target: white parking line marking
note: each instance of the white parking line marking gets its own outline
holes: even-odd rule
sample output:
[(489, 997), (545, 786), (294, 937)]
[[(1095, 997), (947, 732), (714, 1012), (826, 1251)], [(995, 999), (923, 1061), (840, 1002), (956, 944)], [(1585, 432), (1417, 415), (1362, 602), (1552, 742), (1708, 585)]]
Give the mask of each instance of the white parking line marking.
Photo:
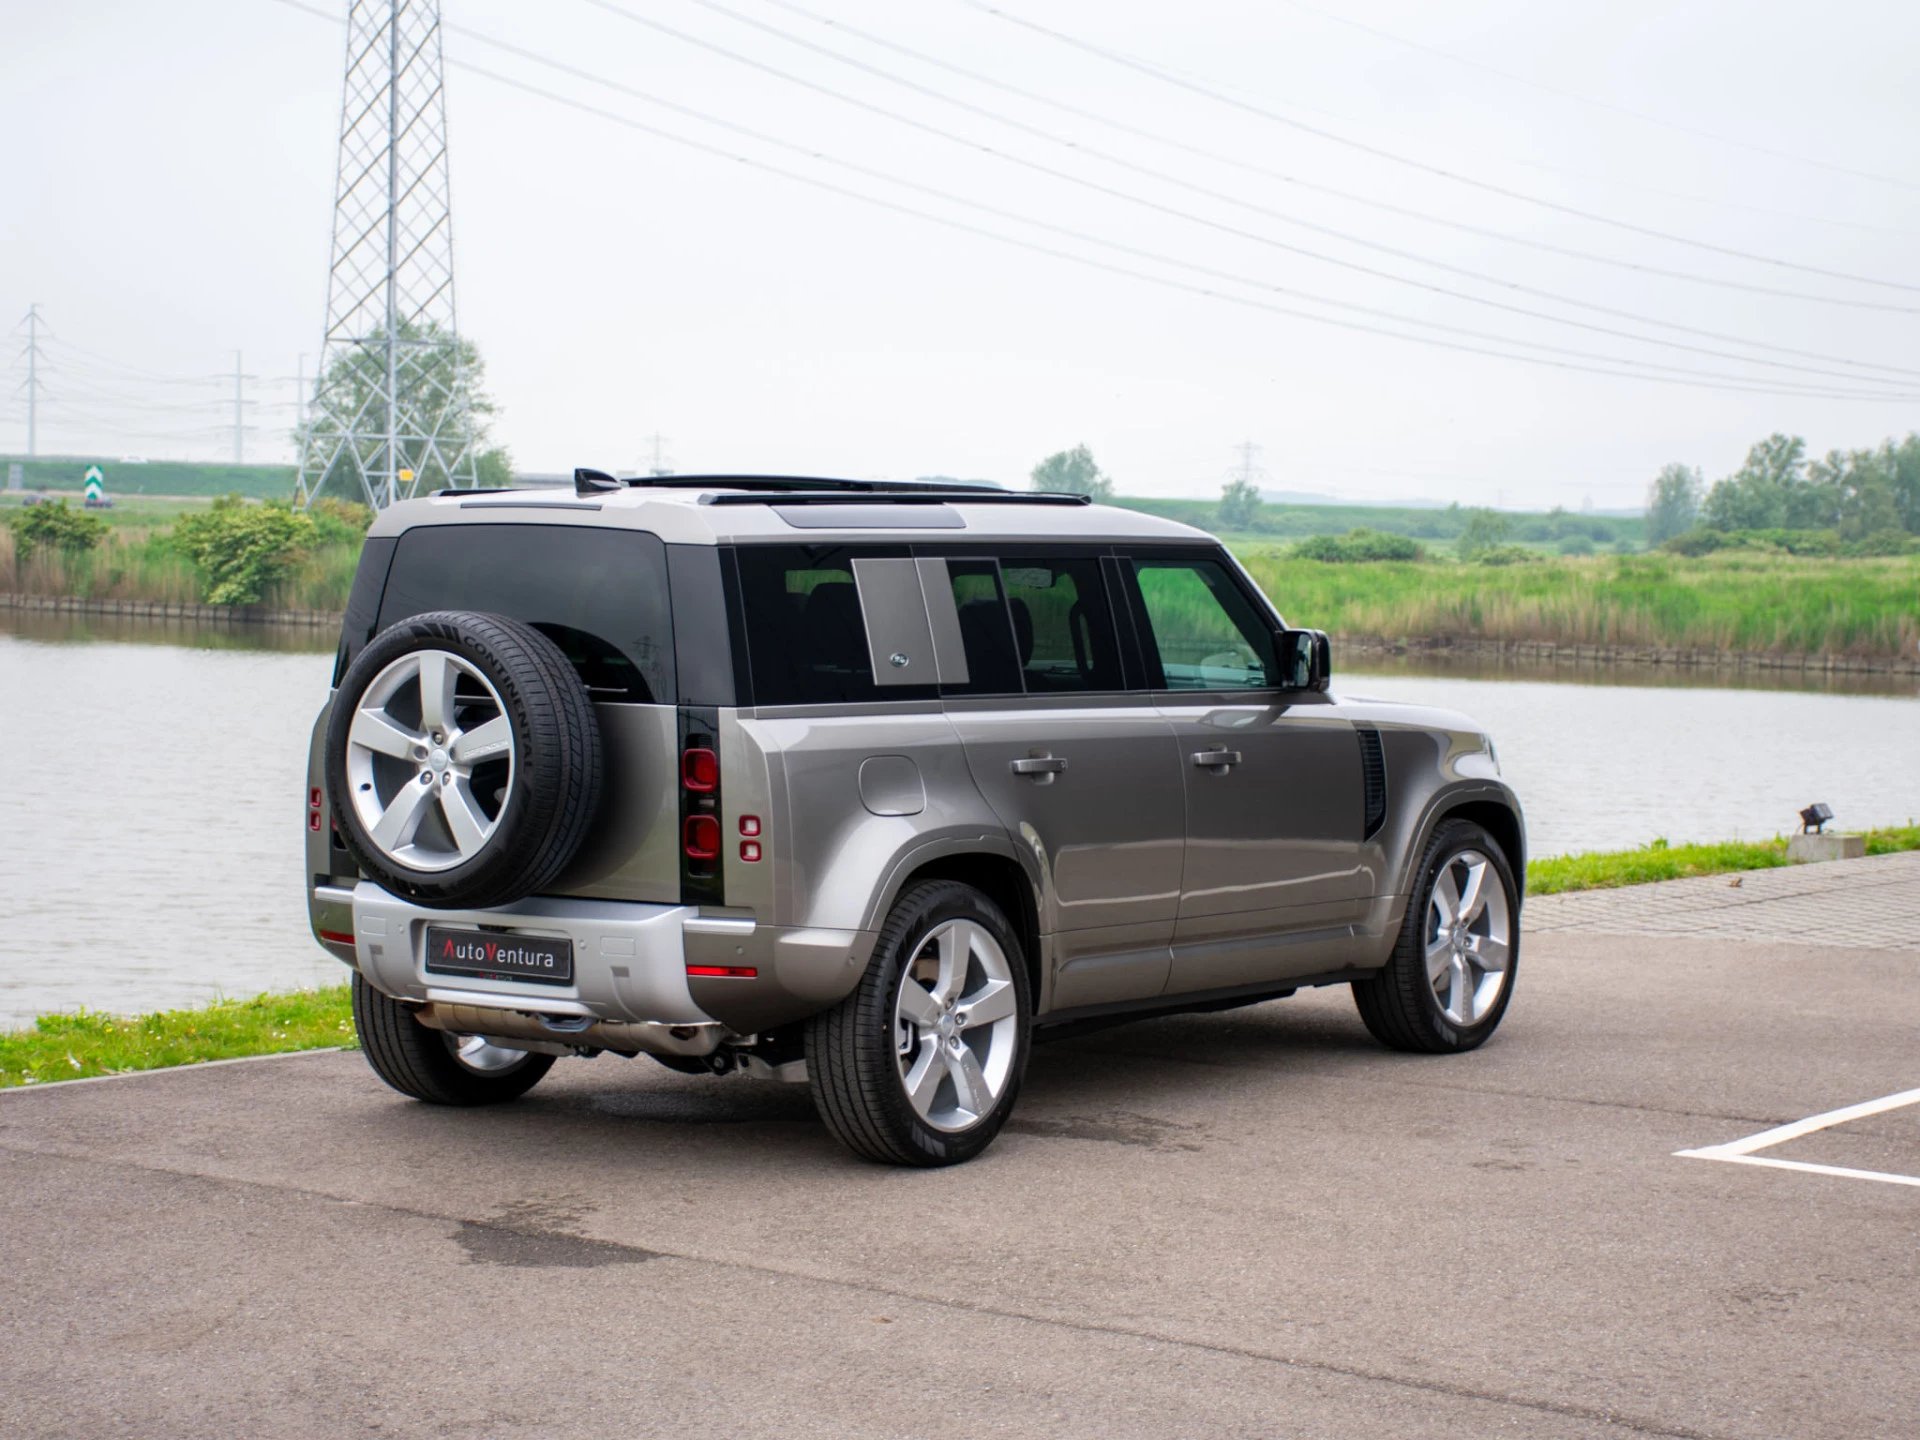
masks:
[(1827, 1128), (1910, 1105), (1920, 1104), (1920, 1089), (1913, 1089), (1820, 1114), (1719, 1145), (1674, 1152), (1676, 1157), (1720, 1161), (1920, 1187), (1920, 1177), (1764, 1157), (1755, 1153)]

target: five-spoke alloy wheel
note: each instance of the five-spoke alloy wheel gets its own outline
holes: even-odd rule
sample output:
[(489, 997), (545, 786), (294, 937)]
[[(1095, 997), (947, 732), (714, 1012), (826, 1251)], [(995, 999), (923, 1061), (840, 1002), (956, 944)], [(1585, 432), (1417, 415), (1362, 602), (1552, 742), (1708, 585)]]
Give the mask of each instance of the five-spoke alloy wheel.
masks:
[(1011, 1079), (1020, 1038), (1015, 985), (1005, 952), (979, 921), (954, 918), (927, 932), (909, 962), (895, 999), (896, 1057), (902, 1084), (917, 1115), (929, 1126), (947, 1132), (964, 1130), (991, 1112)]
[(1510, 1000), (1519, 956), (1519, 891), (1504, 850), (1484, 828), (1464, 820), (1446, 820), (1435, 829), (1418, 866), (1399, 939), (1385, 968), (1351, 985), (1357, 1007), (1370, 1033), (1396, 1050), (1450, 1054), (1482, 1045), (1498, 1026)]
[(1026, 1063), (1032, 1008), (1025, 957), (1017, 935), (998, 905), (979, 890), (955, 880), (913, 882), (902, 891), (882, 929), (861, 984), (841, 1003), (808, 1022), (805, 1034), (806, 1059), (816, 1106), (831, 1132), (857, 1154), (884, 1163), (932, 1166), (970, 1160), (990, 1143), (1012, 1109)]
[(337, 834), (361, 872), (391, 893), (437, 908), (499, 907), (541, 891), (558, 877), (583, 844), (601, 799), (602, 741), (590, 698), (563, 651), (541, 631), (508, 617), (470, 612), (433, 612), (397, 622), (366, 643), (340, 680), (326, 730), (325, 775)]

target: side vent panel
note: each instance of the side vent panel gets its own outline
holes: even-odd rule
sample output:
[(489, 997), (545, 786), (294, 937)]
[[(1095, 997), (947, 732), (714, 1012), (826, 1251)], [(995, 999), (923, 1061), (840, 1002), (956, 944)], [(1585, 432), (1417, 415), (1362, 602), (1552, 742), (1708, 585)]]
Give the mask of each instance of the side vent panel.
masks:
[(1360, 750), (1363, 778), (1363, 838), (1371, 839), (1384, 823), (1387, 811), (1387, 781), (1382, 744), (1377, 729), (1370, 725), (1362, 724), (1355, 727)]

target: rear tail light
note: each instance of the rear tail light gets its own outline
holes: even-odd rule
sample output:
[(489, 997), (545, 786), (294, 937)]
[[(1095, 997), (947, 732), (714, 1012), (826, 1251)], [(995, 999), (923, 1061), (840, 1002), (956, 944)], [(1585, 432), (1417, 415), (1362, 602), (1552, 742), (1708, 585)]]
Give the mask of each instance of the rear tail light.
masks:
[(696, 814), (687, 817), (683, 824), (683, 849), (687, 858), (698, 861), (709, 861), (717, 858), (720, 850), (721, 832), (719, 822), (714, 816), (706, 814)]
[(757, 968), (748, 966), (701, 965), (689, 963), (685, 968), (686, 974), (691, 977), (757, 978)]
[(739, 833), (745, 837), (758, 837), (761, 832), (761, 823), (759, 817), (751, 815), (744, 815), (739, 818)]
[(756, 841), (741, 841), (739, 854), (742, 861), (751, 862), (758, 862), (761, 857), (761, 845)]
[(320, 786), (309, 787), (308, 806), (308, 830), (313, 833), (318, 833), (322, 827), (322, 817), (321, 812), (323, 796)]
[(688, 791), (700, 794), (712, 793), (718, 788), (720, 772), (718, 756), (712, 749), (695, 747), (684, 750), (682, 757), (682, 783)]

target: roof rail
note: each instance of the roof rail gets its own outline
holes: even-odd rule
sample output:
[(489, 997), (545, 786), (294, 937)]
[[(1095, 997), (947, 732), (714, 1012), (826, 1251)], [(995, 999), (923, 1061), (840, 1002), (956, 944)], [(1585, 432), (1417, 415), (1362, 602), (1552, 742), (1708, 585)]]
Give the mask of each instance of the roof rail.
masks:
[(1086, 495), (1048, 492), (1012, 492), (986, 487), (968, 491), (959, 487), (919, 488), (901, 487), (870, 491), (842, 490), (800, 490), (706, 494), (699, 498), (702, 505), (785, 505), (866, 504), (928, 505), (945, 503), (1086, 506), (1092, 503)]
[(700, 489), (722, 488), (764, 492), (839, 492), (868, 495), (872, 494), (937, 492), (997, 495), (1007, 493), (1001, 487), (981, 482), (857, 480), (808, 477), (719, 474), (656, 476), (623, 478), (619, 483), (632, 488)]

